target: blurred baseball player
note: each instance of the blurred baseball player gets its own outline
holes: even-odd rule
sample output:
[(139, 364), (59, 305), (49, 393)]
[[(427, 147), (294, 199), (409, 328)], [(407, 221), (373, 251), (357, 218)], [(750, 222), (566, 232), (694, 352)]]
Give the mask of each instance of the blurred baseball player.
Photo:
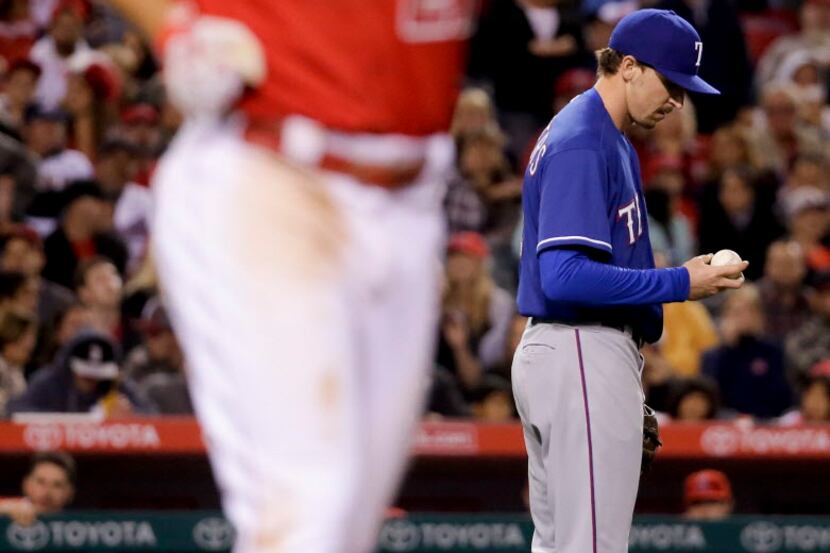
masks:
[(726, 288), (739, 288), (741, 280), (733, 280), (748, 264), (710, 267), (711, 255), (697, 257), (678, 268), (654, 269), (637, 157), (624, 132), (631, 124), (653, 129), (670, 112), (683, 106), (685, 90), (717, 94), (716, 90), (697, 76), (703, 48), (696, 30), (673, 12), (647, 9), (628, 15), (616, 26), (608, 47), (598, 52), (599, 77), (594, 87), (573, 99), (551, 122), (537, 143), (525, 175), (523, 202), (525, 220), (518, 301), (520, 314), (531, 317), (512, 363), (513, 384), (529, 457), (530, 506), (535, 528), (532, 553), (614, 553), (626, 551), (642, 462), (644, 419), (640, 345), (658, 340), (662, 331), (662, 303), (702, 298)]
[(192, 366), (192, 391), (228, 516), (238, 530), (237, 552), (333, 553), (373, 551), (382, 513), (395, 490), (421, 407), (436, 320), (442, 229), (440, 175), (452, 159), (452, 143), (446, 136), (473, 11), (473, 1), (385, 0), (208, 0), (172, 5), (162, 0), (115, 0), (129, 16), (163, 42), (165, 82), (169, 96), (188, 118), (157, 171), (154, 246), (161, 279), (172, 320)]

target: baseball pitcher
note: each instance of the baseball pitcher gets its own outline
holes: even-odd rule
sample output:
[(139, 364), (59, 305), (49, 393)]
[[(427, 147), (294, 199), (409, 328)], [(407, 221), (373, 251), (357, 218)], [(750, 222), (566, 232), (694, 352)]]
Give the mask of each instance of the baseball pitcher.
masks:
[(643, 459), (649, 460), (651, 452), (643, 453), (643, 443), (656, 447), (653, 418), (645, 425), (639, 346), (657, 340), (662, 332), (662, 303), (702, 298), (741, 284), (736, 278), (746, 266), (745, 262), (718, 267), (709, 265), (712, 255), (696, 257), (679, 268), (655, 269), (649, 237), (645, 202), (636, 152), (624, 133), (632, 124), (651, 129), (673, 110), (683, 108), (685, 90), (714, 94), (719, 92), (697, 76), (704, 46), (693, 27), (671, 11), (644, 9), (624, 17), (611, 35), (609, 47), (598, 52), (598, 79), (594, 87), (575, 98), (553, 119), (539, 139), (526, 170), (523, 195), (524, 229), (518, 302), (519, 311), (530, 318), (512, 365), (514, 392), (523, 427), (529, 459), (530, 505), (535, 528), (532, 553), (621, 553), (628, 550), (628, 537)]

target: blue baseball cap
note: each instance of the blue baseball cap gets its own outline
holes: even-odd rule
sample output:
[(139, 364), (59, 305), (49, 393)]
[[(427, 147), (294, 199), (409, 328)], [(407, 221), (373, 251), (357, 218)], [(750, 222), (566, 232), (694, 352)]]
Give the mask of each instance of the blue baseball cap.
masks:
[(671, 10), (643, 9), (627, 15), (616, 26), (609, 40), (609, 47), (624, 55), (631, 55), (639, 61), (651, 66), (667, 79), (688, 91), (706, 94), (720, 94), (720, 92), (697, 75), (703, 52), (703, 44), (696, 30), (688, 22)]

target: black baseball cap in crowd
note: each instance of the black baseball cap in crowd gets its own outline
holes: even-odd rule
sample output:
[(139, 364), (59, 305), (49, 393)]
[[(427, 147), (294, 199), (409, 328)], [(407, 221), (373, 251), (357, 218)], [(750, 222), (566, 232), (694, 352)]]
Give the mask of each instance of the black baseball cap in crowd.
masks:
[(106, 336), (95, 332), (87, 331), (77, 337), (69, 347), (68, 360), (71, 371), (78, 376), (99, 380), (113, 380), (117, 378), (119, 373), (120, 350), (116, 344)]
[(609, 39), (609, 47), (623, 55), (631, 55), (639, 61), (652, 67), (670, 81), (688, 91), (706, 94), (721, 94), (718, 90), (697, 75), (703, 53), (703, 44), (696, 30), (688, 22), (671, 10), (643, 9), (629, 14), (618, 23)]

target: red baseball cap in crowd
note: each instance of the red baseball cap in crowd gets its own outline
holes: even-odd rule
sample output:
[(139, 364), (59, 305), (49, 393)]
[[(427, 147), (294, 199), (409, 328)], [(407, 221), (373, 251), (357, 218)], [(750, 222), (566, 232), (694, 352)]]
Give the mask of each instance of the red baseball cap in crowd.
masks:
[(489, 256), (489, 247), (486, 241), (482, 235), (477, 232), (461, 232), (453, 234), (450, 238), (448, 246), (448, 252), (453, 253), (463, 253), (475, 257), (483, 259)]
[(97, 62), (92, 62), (83, 70), (83, 76), (96, 96), (107, 101), (113, 101), (120, 96), (122, 85), (120, 77), (115, 68), (105, 63)]
[(684, 501), (687, 506), (695, 503), (715, 501), (732, 501), (732, 495), (731, 486), (728, 478), (723, 472), (711, 469), (706, 469), (691, 474), (685, 479), (684, 492)]

